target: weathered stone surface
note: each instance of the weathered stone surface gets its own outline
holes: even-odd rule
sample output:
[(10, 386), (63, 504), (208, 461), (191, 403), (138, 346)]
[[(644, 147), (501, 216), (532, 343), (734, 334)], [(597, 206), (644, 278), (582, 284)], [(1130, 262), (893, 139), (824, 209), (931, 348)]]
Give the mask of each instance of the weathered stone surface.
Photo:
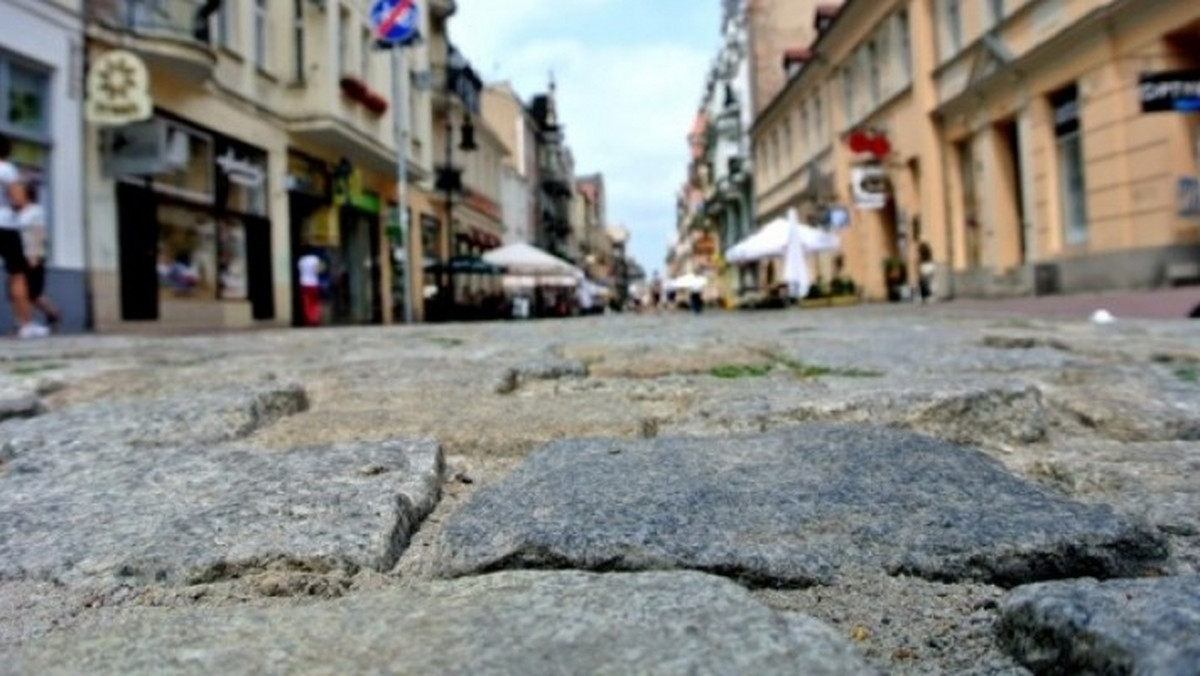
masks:
[(382, 444), (313, 448), (285, 453), (183, 446), (135, 450), (120, 444), (47, 449), (12, 459), (0, 481), (0, 579), (56, 580), (69, 583), (91, 579), (196, 583), (231, 577), (270, 566), (322, 572), (363, 568), (386, 570), (393, 566), (421, 518), (431, 510), (439, 495), (442, 465), (441, 450), (432, 442), (394, 442)]
[(1162, 537), (1148, 527), (1116, 517), (1109, 508), (1072, 502), (1015, 477), (981, 453), (922, 436), (883, 428), (812, 424), (775, 434), (714, 439), (663, 438), (650, 442), (583, 440), (557, 442), (532, 456), (499, 485), (479, 490), (446, 524), (438, 555), (438, 573), (449, 576), (520, 567), (638, 570), (684, 568), (716, 572), (764, 586), (805, 586), (832, 582), (838, 572), (879, 569), (937, 580), (972, 580), (1008, 585), (1060, 577), (1137, 575), (1160, 564), (1168, 555)]
[(38, 415), (44, 410), (41, 402), (34, 394), (10, 398), (0, 398), (0, 422), (16, 418), (28, 418)]
[(251, 387), (208, 388), (146, 400), (103, 401), (53, 412), (27, 421), (11, 422), (5, 426), (5, 441), (15, 453), (48, 445), (109, 443), (136, 446), (215, 443), (244, 437), (284, 417), (304, 411), (310, 406), (307, 392), (301, 385), (268, 383)]
[(289, 609), (233, 610), (218, 615), (192, 611), (170, 613), (143, 611), (120, 622), (108, 623), (30, 646), (4, 660), (18, 672), (46, 674), (385, 673), (544, 674), (548, 673), (745, 674), (873, 674), (849, 643), (818, 622), (800, 615), (776, 613), (754, 601), (744, 590), (719, 578), (691, 573), (596, 575), (574, 572), (544, 573), (520, 572), (350, 597), (333, 603)]
[(1117, 580), (1100, 583), (1093, 580), (1047, 583), (1018, 588), (1001, 605), (1000, 641), (1022, 662), (1038, 674), (1080, 673), (1141, 674), (1160, 676), (1195, 676), (1200, 673), (1200, 575), (1142, 580)]
[(1054, 485), (1075, 499), (1112, 505), (1117, 512), (1143, 519), (1168, 536), (1171, 541), (1176, 571), (1200, 573), (1200, 444), (1193, 442), (1168, 442), (1132, 444), (1098, 440), (1069, 440), (1056, 443), (1049, 447), (1025, 450), (1006, 460), (1006, 464), (1026, 476)]

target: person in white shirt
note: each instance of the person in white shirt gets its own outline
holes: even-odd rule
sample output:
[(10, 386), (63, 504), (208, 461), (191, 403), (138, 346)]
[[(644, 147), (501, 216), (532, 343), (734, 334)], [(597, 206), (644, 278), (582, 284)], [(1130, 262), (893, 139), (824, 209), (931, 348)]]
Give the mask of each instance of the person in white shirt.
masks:
[(48, 335), (48, 328), (34, 323), (32, 305), (29, 295), (27, 276), (28, 262), (25, 255), (21, 233), (17, 227), (15, 214), (9, 202), (9, 186), (20, 181), (20, 174), (16, 166), (9, 160), (12, 150), (11, 142), (7, 136), (0, 134), (0, 259), (5, 267), (8, 279), (8, 293), (17, 327), (17, 337), (22, 338), (36, 338)]
[(45, 294), (47, 247), (45, 212), (37, 200), (37, 194), (34, 186), (26, 182), (16, 182), (9, 185), (9, 202), (13, 212), (16, 227), (21, 231), (22, 243), (27, 263), (26, 275), (28, 296), (32, 304), (43, 313), (50, 328), (57, 327), (60, 322), (60, 316), (54, 305)]
[(304, 322), (305, 326), (319, 326), (321, 322), (320, 291), (320, 276), (323, 266), (321, 259), (309, 247), (299, 259), (297, 265), (298, 269)]

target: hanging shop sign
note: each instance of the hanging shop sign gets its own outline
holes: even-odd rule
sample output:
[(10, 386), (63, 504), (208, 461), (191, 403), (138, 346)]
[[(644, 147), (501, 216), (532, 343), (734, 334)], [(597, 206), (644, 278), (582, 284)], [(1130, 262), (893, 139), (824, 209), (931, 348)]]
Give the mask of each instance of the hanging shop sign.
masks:
[(1142, 112), (1146, 113), (1161, 112), (1200, 112), (1200, 70), (1179, 70), (1156, 73), (1144, 73), (1139, 76), (1139, 94)]
[(861, 210), (881, 210), (887, 205), (890, 187), (886, 172), (882, 166), (876, 165), (865, 165), (851, 169), (851, 188), (855, 207)]
[(892, 150), (891, 144), (884, 132), (877, 130), (856, 129), (850, 133), (847, 142), (852, 152), (857, 153), (868, 153), (878, 159), (882, 159), (888, 156)]
[(87, 75), (87, 98), (85, 108), (85, 119), (94, 124), (106, 126), (119, 126), (150, 119), (153, 114), (153, 105), (150, 95), (148, 70), (140, 57), (128, 51), (116, 50), (101, 55), (92, 66)]
[(248, 188), (256, 189), (262, 186), (265, 180), (265, 172), (260, 164), (248, 158), (239, 158), (232, 148), (228, 148), (224, 154), (216, 159), (216, 163), (224, 172), (230, 182)]

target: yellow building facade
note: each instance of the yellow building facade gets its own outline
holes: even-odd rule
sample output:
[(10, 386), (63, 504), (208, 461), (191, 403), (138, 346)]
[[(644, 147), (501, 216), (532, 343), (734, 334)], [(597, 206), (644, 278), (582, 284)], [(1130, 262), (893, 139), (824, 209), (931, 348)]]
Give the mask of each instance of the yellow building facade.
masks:
[[(1149, 287), (1173, 281), (1200, 258), (1197, 213), (1197, 118), (1190, 108), (1200, 97), (1200, 5), (1182, 0), (897, 0), (890, 2), (849, 0), (815, 44), (807, 60), (754, 125), (757, 218), (761, 224), (795, 206), (810, 221), (827, 224), (832, 213), (849, 215), (842, 234), (844, 271), (872, 298), (895, 297), (914, 280), (924, 253), (935, 265), (934, 290), (940, 296), (988, 296)], [(827, 259), (819, 273), (834, 274)]]

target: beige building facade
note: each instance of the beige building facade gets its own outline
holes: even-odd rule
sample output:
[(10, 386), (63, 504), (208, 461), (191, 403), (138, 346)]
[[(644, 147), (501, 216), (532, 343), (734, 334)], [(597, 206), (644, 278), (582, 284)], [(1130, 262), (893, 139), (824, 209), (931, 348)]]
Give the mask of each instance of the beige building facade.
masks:
[[(376, 50), (364, 3), (345, 0), (317, 4), (226, 0), (205, 27), (195, 25), (197, 2), (171, 0), (152, 13), (133, 0), (103, 0), (91, 4), (87, 27), (90, 60), (120, 48), (134, 53), (147, 65), (154, 116), (148, 121), (115, 127), (89, 123), (87, 146), (101, 149), (88, 158), (89, 258), (97, 330), (124, 330), (150, 326), (178, 329), (300, 323), (300, 306), (296, 262), (303, 251), (316, 251), (326, 264), (322, 323), (345, 324), (379, 323), (403, 317), (403, 287), (414, 275), (394, 253), (411, 249), (396, 225), (396, 150), (390, 54)], [(413, 85), (415, 74), (428, 69), (428, 52), (418, 47), (407, 49), (405, 73), (400, 78), (410, 129), (407, 157), (410, 181), (421, 184), (433, 175), (428, 93)]]
[[(755, 123), (756, 217), (761, 224), (795, 206), (810, 221), (828, 224), (848, 215), (841, 258), (843, 269), (872, 298), (897, 297), (914, 280), (922, 257), (936, 264), (935, 291), (942, 296), (986, 296), (1154, 286), (1165, 282), (1197, 258), (1197, 116), (1145, 99), (1166, 91), (1181, 110), (1189, 105), (1184, 93), (1198, 89), (1200, 5), (1180, 0), (999, 0), (995, 2), (940, 0), (850, 1), (813, 47), (813, 55)], [(834, 273), (831, 256), (817, 269), (826, 279)]]

